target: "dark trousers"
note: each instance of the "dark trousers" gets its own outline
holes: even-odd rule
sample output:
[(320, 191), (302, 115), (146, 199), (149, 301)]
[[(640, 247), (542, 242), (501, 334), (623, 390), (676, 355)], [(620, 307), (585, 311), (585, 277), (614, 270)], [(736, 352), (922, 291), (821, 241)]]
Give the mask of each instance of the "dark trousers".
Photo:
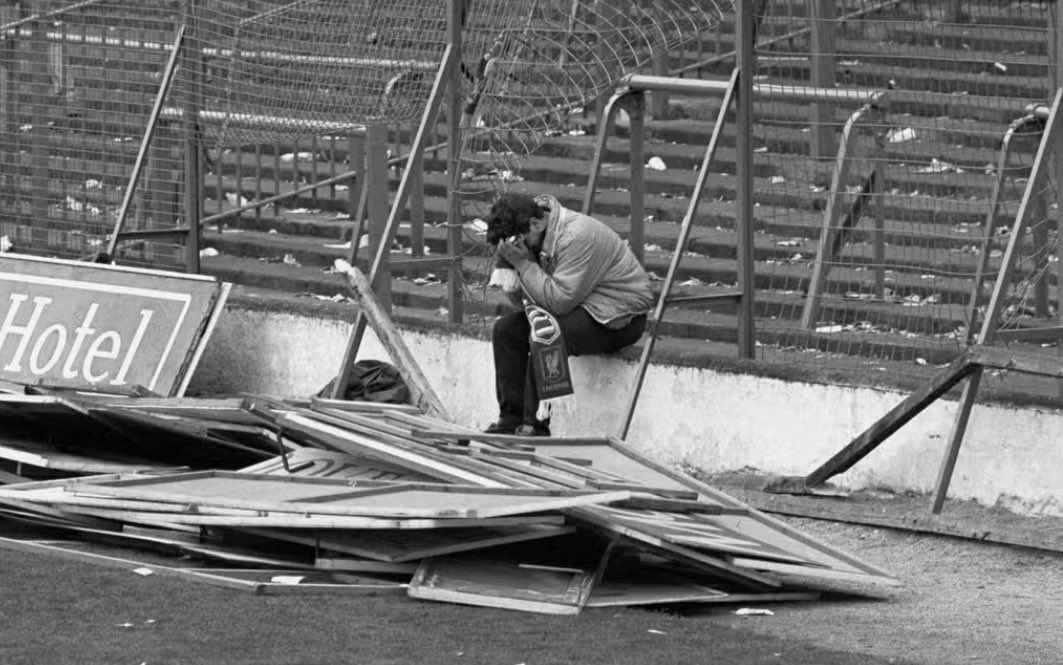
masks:
[[(492, 337), (496, 383), (496, 394), (500, 411), (500, 422), (508, 424), (530, 424), (536, 421), (535, 415), (539, 405), (535, 384), (534, 373), (530, 361), (530, 325), (524, 311), (506, 314), (495, 322)], [(590, 355), (610, 353), (639, 341), (646, 325), (647, 315), (636, 316), (626, 327), (615, 330), (607, 328), (596, 321), (580, 306), (573, 311), (557, 318), (569, 356)]]

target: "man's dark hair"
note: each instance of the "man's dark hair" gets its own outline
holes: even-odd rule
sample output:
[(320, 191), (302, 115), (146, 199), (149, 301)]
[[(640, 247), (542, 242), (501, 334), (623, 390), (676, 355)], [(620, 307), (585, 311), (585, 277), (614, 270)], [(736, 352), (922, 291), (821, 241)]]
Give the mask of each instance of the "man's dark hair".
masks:
[(504, 193), (493, 204), (489, 212), (484, 219), (487, 224), (486, 240), (491, 245), (496, 245), (504, 239), (525, 233), (529, 230), (530, 220), (541, 218), (545, 211), (532, 196), (520, 193)]

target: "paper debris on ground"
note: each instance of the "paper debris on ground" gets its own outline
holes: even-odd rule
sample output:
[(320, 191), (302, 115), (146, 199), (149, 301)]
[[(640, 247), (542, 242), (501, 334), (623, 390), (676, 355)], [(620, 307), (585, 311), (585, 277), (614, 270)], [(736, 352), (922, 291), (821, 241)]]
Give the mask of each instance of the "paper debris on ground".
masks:
[(768, 609), (748, 608), (740, 608), (734, 612), (735, 615), (742, 616), (774, 616), (774, 612)]

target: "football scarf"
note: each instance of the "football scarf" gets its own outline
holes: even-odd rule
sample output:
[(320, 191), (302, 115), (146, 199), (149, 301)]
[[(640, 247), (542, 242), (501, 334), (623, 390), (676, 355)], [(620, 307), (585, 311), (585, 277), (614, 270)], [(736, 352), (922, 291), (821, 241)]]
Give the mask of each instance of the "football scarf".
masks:
[(537, 394), (540, 404), (537, 416), (542, 421), (550, 416), (551, 402), (574, 393), (568, 361), (568, 355), (560, 327), (555, 317), (544, 309), (525, 299), (525, 312), (530, 324), (530, 352)]

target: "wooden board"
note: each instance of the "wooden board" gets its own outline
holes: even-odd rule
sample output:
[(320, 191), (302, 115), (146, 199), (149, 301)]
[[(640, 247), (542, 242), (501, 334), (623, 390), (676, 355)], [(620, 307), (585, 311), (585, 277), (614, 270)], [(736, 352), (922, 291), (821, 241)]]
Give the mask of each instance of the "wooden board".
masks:
[(559, 615), (577, 615), (589, 596), (594, 580), (594, 571), (553, 569), (542, 567), (524, 567), (514, 561), (471, 555), (456, 555), (424, 560), (409, 585), (408, 595), (413, 598)]
[(639, 580), (632, 580), (621, 583), (602, 582), (595, 586), (586, 606), (594, 608), (624, 606), (641, 606), (663, 604), (669, 605), (690, 603), (707, 604), (723, 604), (815, 601), (821, 599), (821, 594), (813, 591), (786, 591), (755, 593), (734, 593), (722, 592), (710, 587), (678, 583), (672, 584), (646, 582)]
[(133, 456), (157, 461), (168, 466), (217, 464), (222, 465), (247, 464), (274, 456), (278, 451), (274, 441), (267, 442), (269, 452), (212, 433), (210, 425), (200, 421), (137, 410), (102, 406), (96, 401), (80, 401), (72, 391), (55, 391), (47, 395), (14, 395), (0, 394), (0, 420), (11, 424), (11, 436), (55, 441), (59, 445), (94, 456)]
[(312, 408), (334, 409), (359, 413), (377, 414), (390, 412), (399, 413), (420, 414), (421, 410), (412, 405), (364, 401), (366, 400), (347, 400), (316, 397), (312, 397), (307, 404)]
[[(787, 552), (791, 561), (802, 560), (811, 566), (806, 572), (813, 577), (830, 577), (815, 568), (825, 568), (838, 573), (837, 579), (852, 579), (862, 576), (864, 581), (887, 584), (898, 584), (897, 579), (886, 571), (813, 538), (717, 489), (641, 455), (627, 444), (611, 439), (607, 445), (584, 446), (549, 443), (542, 447), (536, 445), (536, 452), (581, 456), (592, 460), (594, 466), (618, 475), (629, 474), (630, 480), (650, 486), (691, 490), (699, 494), (698, 500), (725, 507), (745, 509), (747, 516), (724, 516), (705, 518), (715, 523), (722, 533), (730, 531), (744, 540)], [(713, 537), (702, 539), (695, 533), (670, 539), (667, 530), (651, 533), (650, 542), (657, 538), (675, 545), (697, 549), (712, 548)], [(787, 562), (783, 558), (752, 555), (767, 561)], [(741, 552), (726, 547), (723, 551), (743, 556)], [(636, 525), (626, 524), (624, 528), (629, 529)]]
[[(57, 450), (44, 445), (22, 441), (14, 441), (0, 437), (0, 459), (5, 459), (10, 461), (43, 469), (50, 469), (76, 473), (102, 474), (113, 473), (131, 473), (156, 469), (160, 466), (147, 460), (135, 461), (122, 461), (76, 454)], [(176, 469), (180, 467), (169, 467), (169, 469)]]
[(266, 529), (307, 529), (311, 530), (332, 529), (344, 530), (355, 529), (443, 529), (473, 527), (491, 527), (535, 524), (560, 525), (566, 520), (562, 515), (537, 515), (476, 519), (455, 518), (451, 519), (391, 519), (351, 516), (310, 516), (292, 513), (263, 516), (241, 515), (206, 515), (199, 510), (191, 509), (187, 512), (157, 513), (128, 510), (114, 510), (87, 507), (78, 509), (80, 514), (126, 523), (152, 525), (164, 524), (169, 528), (182, 525)]
[(299, 513), (307, 515), (341, 515), (395, 518), (466, 519), (498, 517), (545, 512), (586, 505), (612, 503), (630, 498), (629, 491), (583, 492), (542, 489), (490, 488), (447, 485), (358, 483), (352, 481), (212, 471), (91, 483), (86, 489), (74, 480), (65, 487), (68, 491), (130, 499), (252, 510), (268, 513)]
[(141, 386), (160, 395), (177, 396), (184, 392), (186, 375), (190, 375), (205, 343), (212, 316), (223, 307), (227, 289), (212, 277), (5, 253), (0, 258), (0, 362), (0, 379), (16, 383), (98, 387), (110, 390)]
[(242, 469), (239, 472), (253, 474), (292, 475), (308, 477), (354, 480), (433, 482), (433, 477), (411, 471), (383, 462), (355, 456), (345, 453), (309, 448), (305, 448), (287, 454), (287, 469), (279, 456)]
[(604, 580), (595, 585), (586, 603), (586, 607), (602, 607), (633, 606), (686, 603), (727, 602), (728, 593), (717, 589), (680, 580), (629, 578), (622, 580)]
[(627, 525), (616, 522), (597, 507), (586, 507), (567, 511), (570, 517), (596, 526), (603, 531), (625, 537), (631, 545), (650, 552), (657, 553), (666, 558), (683, 562), (690, 567), (739, 585), (747, 589), (764, 589), (781, 587), (781, 582), (776, 578), (730, 564), (729, 557), (709, 553), (669, 542), (660, 536), (647, 530), (641, 524)]
[(589, 460), (593, 469), (607, 473), (614, 477), (623, 478), (632, 484), (678, 491), (689, 491), (693, 489), (674, 477), (627, 455), (610, 441), (594, 444), (570, 443), (551, 443), (541, 444), (534, 441), (530, 442), (537, 454), (572, 457)]
[(359, 558), (319, 556), (314, 561), (315, 568), (323, 570), (399, 574), (408, 574), (412, 576), (416, 571), (418, 564), (412, 562), (408, 563), (402, 562), (385, 562)]
[(802, 564), (812, 564), (817, 563), (798, 554), (794, 550), (803, 550), (804, 546), (765, 528), (754, 520), (745, 516), (711, 515), (601, 507), (598, 512), (613, 523), (628, 528), (637, 528), (653, 534), (668, 542), (697, 549), (740, 556)]
[(0, 501), (13, 499), (32, 502), (36, 505), (55, 507), (75, 514), (84, 508), (99, 508), (159, 513), (158, 518), (163, 521), (168, 513), (194, 510), (203, 514), (220, 515), (242, 515), (251, 516), (260, 514), (259, 511), (199, 505), (195, 506), (174, 504), (173, 502), (118, 498), (111, 496), (93, 494), (88, 486), (81, 493), (75, 494), (60, 487), (39, 488), (11, 494), (8, 487), (0, 488)]
[(120, 436), (122, 432), (109, 422), (93, 415), (90, 410), (71, 398), (49, 394), (12, 394), (0, 393), (0, 408), (5, 416), (15, 419), (24, 424), (28, 423), (47, 426), (51, 428), (64, 425), (73, 425), (75, 429), (84, 427), (99, 428), (105, 431), (110, 431)]
[(113, 528), (114, 523), (110, 521), (93, 517), (56, 510), (50, 507), (8, 499), (0, 499), (0, 515), (19, 522), (52, 525), (76, 525), (102, 529)]
[(192, 398), (188, 397), (174, 398), (104, 396), (87, 396), (79, 394), (79, 398), (98, 401), (101, 406), (109, 406), (167, 415), (188, 417), (222, 423), (244, 425), (262, 425), (265, 421), (260, 416), (250, 413), (246, 408), (247, 399), (242, 397), (208, 398)]
[(260, 595), (284, 595), (329, 594), (366, 596), (405, 596), (408, 584), (387, 579), (356, 575), (339, 571), (291, 569), (246, 569), (224, 568), (196, 568), (195, 573), (245, 581), (259, 585), (255, 592)]
[[(360, 314), (373, 329), (379, 342), (386, 350), (410, 391), (410, 400), (413, 405), (438, 417), (449, 420), (445, 406), (432, 388), (416, 359), (409, 350), (387, 312), (378, 300), (368, 279), (355, 267), (341, 260), (336, 260), (336, 271), (345, 273), (352, 292), (358, 302)], [(345, 380), (348, 376), (349, 367), (341, 366), (341, 371), (336, 373)], [(342, 361), (353, 363), (355, 356), (351, 353), (347, 353)], [(357, 323), (352, 331), (352, 341), (360, 333)]]
[(302, 414), (290, 413), (279, 416), (278, 421), (284, 427), (309, 434), (324, 442), (331, 448), (358, 456), (382, 461), (445, 481), (490, 487), (505, 487), (505, 483), (484, 474), (472, 472), (440, 457), (424, 447), (403, 446), (377, 440), (342, 427), (325, 423)]
[(574, 533), (575, 527), (556, 525), (530, 525), (445, 529), (428, 532), (408, 531), (358, 531), (306, 533), (280, 530), (262, 531), (252, 531), (257, 535), (276, 538), (315, 547), (321, 550), (355, 555), (382, 562), (411, 562), (434, 556), (440, 556), (516, 543), (542, 540)]

